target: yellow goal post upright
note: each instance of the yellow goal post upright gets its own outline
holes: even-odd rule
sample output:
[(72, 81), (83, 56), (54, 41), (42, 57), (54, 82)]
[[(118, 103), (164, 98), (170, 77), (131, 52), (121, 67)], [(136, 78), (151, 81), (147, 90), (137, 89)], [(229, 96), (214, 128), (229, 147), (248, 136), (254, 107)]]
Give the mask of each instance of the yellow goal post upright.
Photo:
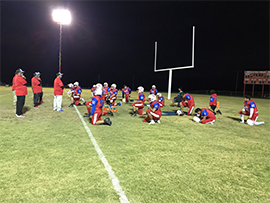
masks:
[(154, 72), (167, 71), (169, 71), (169, 75), (168, 88), (168, 99), (171, 99), (171, 95), (172, 79), (172, 70), (184, 69), (193, 68), (194, 68), (194, 54), (195, 38), (195, 26), (193, 26), (192, 41), (192, 57), (191, 66), (174, 67), (170, 68), (156, 69), (157, 63), (157, 41), (155, 41), (155, 46), (154, 63)]

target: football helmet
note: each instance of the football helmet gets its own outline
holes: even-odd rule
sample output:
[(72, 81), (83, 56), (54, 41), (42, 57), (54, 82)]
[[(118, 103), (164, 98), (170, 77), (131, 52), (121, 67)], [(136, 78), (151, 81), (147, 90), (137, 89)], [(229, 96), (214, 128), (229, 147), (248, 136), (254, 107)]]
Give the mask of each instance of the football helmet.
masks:
[(140, 85), (137, 89), (138, 93), (140, 93), (144, 92), (144, 88), (141, 86)]
[(180, 110), (176, 110), (178, 111), (176, 112), (178, 116), (183, 116), (184, 114), (184, 112)]
[(148, 101), (152, 102), (156, 100), (156, 96), (154, 94), (150, 94), (148, 97)]
[(74, 82), (74, 86), (79, 86), (79, 82)]

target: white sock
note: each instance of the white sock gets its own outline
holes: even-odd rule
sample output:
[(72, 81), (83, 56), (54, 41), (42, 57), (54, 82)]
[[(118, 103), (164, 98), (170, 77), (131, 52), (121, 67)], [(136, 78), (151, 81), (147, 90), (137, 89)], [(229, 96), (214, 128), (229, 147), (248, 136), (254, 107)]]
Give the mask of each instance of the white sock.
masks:
[(264, 120), (263, 122), (255, 122), (255, 125), (260, 125), (265, 124)]
[(244, 115), (242, 114), (240, 114), (241, 121), (244, 122)]

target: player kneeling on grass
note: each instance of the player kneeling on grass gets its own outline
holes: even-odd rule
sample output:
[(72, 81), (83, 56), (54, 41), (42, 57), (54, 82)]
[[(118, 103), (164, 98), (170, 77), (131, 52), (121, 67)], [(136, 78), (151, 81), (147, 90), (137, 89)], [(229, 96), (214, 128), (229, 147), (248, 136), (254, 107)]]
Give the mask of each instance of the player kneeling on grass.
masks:
[(161, 93), (157, 93), (157, 99), (160, 105), (160, 107), (163, 107), (165, 102), (165, 100)]
[(103, 113), (102, 108), (104, 104), (105, 101), (104, 100), (102, 97), (102, 89), (97, 89), (96, 88), (95, 95), (92, 99), (91, 103), (88, 105), (91, 106), (90, 119), (93, 125), (98, 125), (105, 124), (111, 126), (112, 123), (109, 118), (102, 120), (101, 117)]
[(192, 112), (195, 106), (194, 100), (192, 96), (188, 93), (184, 94), (186, 95), (182, 95), (183, 99), (184, 100), (180, 103), (180, 107), (181, 111), (183, 111), (183, 107), (188, 107), (189, 111), (188, 109), (187, 115), (193, 115)]
[(138, 101), (137, 101), (132, 104), (133, 110), (133, 114), (130, 115), (132, 116), (136, 116), (136, 108), (138, 108), (138, 113), (139, 115), (143, 115), (143, 110), (144, 106), (145, 96), (143, 92), (144, 92), (144, 88), (141, 86), (140, 85), (137, 89), (138, 95)]
[(256, 104), (253, 100), (250, 100), (250, 96), (248, 95), (247, 94), (244, 98), (244, 108), (240, 111), (239, 112), (241, 120), (240, 123), (244, 123), (244, 115), (250, 116), (248, 117), (250, 118), (246, 121), (248, 125), (252, 126), (255, 125), (261, 125), (266, 123), (264, 122), (257, 122), (258, 114), (258, 112)]
[(72, 94), (71, 99), (72, 102), (69, 106), (69, 107), (73, 107), (73, 105), (81, 105), (80, 102), (81, 97), (81, 93), (82, 91), (80, 85), (79, 87), (79, 82), (75, 82), (74, 85), (74, 90)]
[[(210, 98), (209, 105), (208, 109), (210, 110), (215, 114), (216, 114), (215, 110), (217, 107), (217, 95), (215, 91), (215, 90), (212, 89), (210, 92), (211, 94)], [(220, 110), (218, 108), (217, 113), (222, 114)]]
[(199, 117), (194, 117), (193, 120), (198, 123), (207, 124), (212, 124), (216, 121), (216, 117), (212, 111), (208, 109), (204, 108), (200, 109), (201, 108), (197, 108), (195, 111), (195, 113), (199, 114)]
[(155, 124), (155, 120), (158, 123), (160, 123), (161, 112), (159, 103), (156, 99), (156, 96), (154, 94), (150, 94), (148, 97), (148, 102), (151, 104), (147, 106), (150, 108), (143, 114), (145, 114), (148, 116), (142, 121), (144, 122), (148, 122), (150, 120), (149, 124)]

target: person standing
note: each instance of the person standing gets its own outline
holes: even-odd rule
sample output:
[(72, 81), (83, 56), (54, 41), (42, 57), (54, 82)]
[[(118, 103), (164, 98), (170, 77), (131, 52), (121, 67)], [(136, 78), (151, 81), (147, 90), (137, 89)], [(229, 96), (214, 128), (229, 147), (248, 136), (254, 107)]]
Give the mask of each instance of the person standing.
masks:
[(39, 72), (35, 72), (34, 75), (31, 80), (32, 88), (34, 96), (34, 108), (39, 108), (39, 104), (41, 103), (45, 103), (42, 100), (43, 95), (42, 86), (42, 82), (40, 77), (41, 73)]
[(26, 77), (24, 75), (24, 71), (21, 69), (19, 69), (15, 72), (17, 72), (17, 75), (14, 80), (14, 85), (17, 98), (16, 107), (16, 116), (19, 117), (26, 117), (25, 114), (23, 114), (22, 110), (25, 103), (25, 96), (27, 95), (27, 91), (26, 82), (27, 84)]
[(63, 112), (62, 108), (61, 110), (62, 101), (62, 97), (63, 93), (64, 85), (61, 79), (63, 75), (63, 73), (58, 72), (56, 75), (56, 77), (54, 81), (54, 104), (53, 109), (54, 111)]
[(17, 76), (18, 78), (18, 71), (19, 69), (15, 71), (15, 74), (12, 80), (12, 85), (13, 99), (13, 104), (16, 105), (17, 99), (15, 87), (15, 80)]

